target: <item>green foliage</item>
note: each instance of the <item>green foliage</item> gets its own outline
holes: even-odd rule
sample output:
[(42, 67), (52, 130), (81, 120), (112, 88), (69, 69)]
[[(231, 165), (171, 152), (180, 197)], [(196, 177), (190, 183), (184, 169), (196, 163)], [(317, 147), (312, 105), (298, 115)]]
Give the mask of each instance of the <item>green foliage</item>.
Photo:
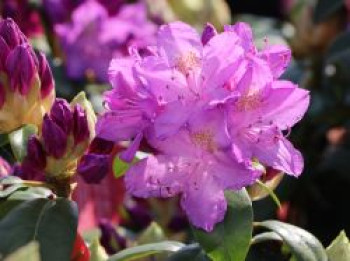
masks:
[(330, 261), (349, 261), (350, 259), (350, 243), (344, 231), (341, 231), (341, 232), (337, 237), (331, 244), (327, 249), (327, 253), (329, 260)]
[(38, 261), (42, 260), (40, 258), (39, 246), (38, 242), (34, 241), (32, 241), (26, 245), (22, 247), (21, 247), (13, 253), (8, 256), (4, 261), (24, 261), (22, 260), (31, 261)]
[(235, 192), (230, 191), (225, 193), (226, 198), (228, 203), (228, 207), (224, 221), (216, 225), (213, 231), (209, 233), (199, 229), (193, 229), (195, 237), (208, 255), (215, 261), (244, 261), (246, 257), (249, 247), (252, 235), (252, 227), (253, 217), (252, 204), (248, 194), (244, 188), (242, 190)]
[(11, 146), (12, 150), (17, 161), (21, 162), (25, 157), (27, 153), (27, 143), (30, 136), (36, 134), (38, 130), (36, 126), (34, 125), (27, 125), (9, 134), (9, 139)]
[(208, 261), (210, 260), (206, 255), (202, 248), (197, 244), (192, 244), (185, 247), (184, 247), (175, 253), (170, 256), (167, 261), (182, 261), (186, 260), (197, 261)]
[(107, 261), (124, 261), (135, 260), (142, 257), (145, 257), (160, 253), (169, 252), (176, 252), (180, 249), (184, 247), (185, 245), (179, 242), (173, 241), (163, 241), (163, 242), (147, 244), (142, 245), (129, 248), (119, 252), (116, 254), (111, 256)]
[(103, 247), (100, 245), (98, 237), (97, 237), (95, 238), (94, 238), (89, 247), (90, 255), (90, 261), (103, 261), (107, 260), (108, 257)]
[(283, 241), (289, 248), (292, 254), (294, 259), (298, 261), (327, 261), (327, 257), (326, 252), (322, 245), (317, 238), (308, 232), (298, 227), (278, 221), (272, 220), (257, 223), (256, 225), (273, 231), (275, 233), (264, 234), (264, 236), (257, 236), (253, 238), (253, 242), (257, 242), (270, 239), (271, 240), (278, 240), (279, 236)]
[(74, 241), (76, 236), (77, 222), (77, 208), (74, 202), (61, 198), (54, 200), (45, 198), (41, 198), (23, 202), (12, 209), (0, 222), (0, 236), (7, 239), (0, 241), (0, 251), (1, 255), (6, 256), (23, 246), (34, 240), (39, 242), (40, 247), (40, 252), (42, 260), (54, 261), (69, 260), (72, 250)]
[(318, 0), (314, 10), (314, 16), (313, 18), (316, 23), (319, 23), (324, 21), (334, 14), (343, 7), (344, 7), (344, 0)]
[(161, 241), (166, 239), (166, 237), (163, 230), (162, 229), (157, 223), (153, 222), (141, 233), (142, 234), (138, 237), (137, 242), (140, 245), (148, 243), (157, 242), (161, 242)]

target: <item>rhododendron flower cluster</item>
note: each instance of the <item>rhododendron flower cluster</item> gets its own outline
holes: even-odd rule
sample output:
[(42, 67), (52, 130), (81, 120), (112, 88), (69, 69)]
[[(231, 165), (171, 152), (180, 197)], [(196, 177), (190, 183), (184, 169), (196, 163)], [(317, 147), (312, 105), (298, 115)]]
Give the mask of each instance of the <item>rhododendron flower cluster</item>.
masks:
[(81, 79), (88, 75), (92, 75), (98, 80), (104, 82), (108, 79), (107, 73), (109, 61), (116, 56), (125, 56), (127, 49), (130, 44), (138, 45), (141, 48), (146, 45), (154, 42), (154, 35), (156, 31), (156, 25), (147, 20), (147, 10), (145, 4), (141, 3), (130, 4), (126, 4), (121, 7), (117, 14), (109, 16), (108, 11), (102, 4), (94, 0), (87, 0), (76, 8), (72, 13), (71, 22), (64, 23), (55, 25), (55, 31), (62, 45), (65, 55), (67, 71), (68, 76), (74, 79)]
[(252, 32), (248, 24), (240, 23), (226, 27), (223, 33), (217, 33), (214, 27), (208, 24), (201, 36), (190, 26), (181, 22), (175, 22), (161, 27), (158, 33), (156, 46), (149, 47), (149, 53), (139, 53), (136, 48), (130, 48), (130, 58), (115, 58), (111, 63), (109, 71), (110, 81), (114, 88), (105, 94), (106, 111), (97, 122), (97, 135), (104, 139), (116, 141), (132, 140), (131, 144), (119, 157), (126, 161), (131, 161), (143, 138), (154, 149), (155, 153), (132, 166), (125, 175), (126, 190), (138, 197), (169, 197), (180, 195), (182, 207), (193, 225), (211, 231), (215, 224), (223, 220), (227, 207), (224, 190), (238, 190), (255, 182), (263, 172), (263, 168), (256, 166), (261, 164), (294, 176), (300, 175), (303, 168), (303, 159), (301, 155), (285, 137), (291, 127), (301, 119), (309, 105), (309, 93), (290, 82), (278, 79), (290, 61), (290, 51), (287, 47), (279, 45), (268, 45), (261, 51), (254, 46)]

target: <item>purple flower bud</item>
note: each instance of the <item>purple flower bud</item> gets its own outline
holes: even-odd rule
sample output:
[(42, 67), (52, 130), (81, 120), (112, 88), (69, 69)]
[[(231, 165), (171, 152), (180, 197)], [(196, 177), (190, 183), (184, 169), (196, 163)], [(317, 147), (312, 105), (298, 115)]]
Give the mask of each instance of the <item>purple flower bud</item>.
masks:
[(149, 226), (152, 221), (152, 217), (149, 209), (138, 201), (133, 199), (129, 200), (127, 200), (125, 204), (125, 209), (127, 212), (129, 217), (131, 217), (130, 219), (124, 220), (122, 221), (123, 225), (127, 227), (136, 231), (139, 231), (144, 229)]
[(38, 71), (41, 82), (41, 97), (44, 98), (48, 96), (53, 90), (54, 88), (54, 82), (51, 70), (44, 54), (42, 53), (41, 52), (38, 56)]
[(108, 155), (97, 154), (93, 153), (88, 153), (90, 154), (86, 154), (82, 157), (80, 162), (77, 168), (77, 173), (81, 175), (86, 183), (92, 184), (97, 183), (98, 183), (108, 174), (110, 163), (110, 156)]
[(73, 133), (75, 145), (89, 138), (90, 132), (89, 130), (87, 116), (84, 109), (78, 104), (74, 106), (73, 119)]
[(214, 37), (217, 33), (217, 32), (215, 28), (212, 24), (208, 23), (207, 23), (205, 28), (204, 29), (202, 33), (201, 40), (203, 45), (206, 45), (212, 37)]
[(29, 180), (44, 181), (45, 179), (45, 175), (43, 171), (41, 170), (36, 169), (31, 165), (27, 163), (29, 162), (23, 162), (21, 165), (17, 163), (13, 166), (13, 175), (25, 180)]
[(91, 152), (101, 154), (110, 154), (112, 151), (114, 147), (114, 142), (110, 141), (97, 137), (95, 137), (92, 141), (89, 148), (89, 152)]
[(27, 148), (27, 155), (24, 161), (26, 161), (31, 165), (37, 169), (43, 170), (46, 166), (46, 157), (45, 152), (42, 146), (42, 145), (36, 136), (31, 136), (28, 141)]
[(126, 248), (126, 239), (120, 235), (119, 235), (114, 227), (109, 221), (105, 219), (101, 219), (99, 222), (99, 227), (101, 231), (100, 243), (105, 249), (107, 254), (111, 255), (116, 253), (116, 252)]
[(5, 69), (6, 59), (7, 59), (9, 52), (10, 54), (10, 49), (4, 39), (0, 36), (0, 70), (4, 70)]
[(27, 40), (23, 33), (20, 30), (17, 25), (11, 18), (8, 18), (1, 21), (0, 22), (0, 35), (5, 41), (10, 48), (11, 49), (13, 49), (20, 44), (27, 42)]
[(6, 69), (10, 77), (10, 85), (12, 90), (14, 91), (18, 90), (22, 95), (27, 95), (30, 90), (36, 71), (36, 65), (35, 56), (33, 51), (29, 45), (24, 44), (16, 47), (10, 52), (6, 61)]
[(52, 107), (50, 112), (50, 116), (55, 123), (64, 130), (67, 135), (69, 134), (72, 129), (73, 125), (73, 115), (71, 111), (69, 103), (66, 100), (57, 98), (54, 103)]
[(67, 135), (62, 128), (55, 123), (51, 118), (49, 115), (45, 114), (43, 124), (42, 130), (42, 134), (43, 138), (45, 151), (50, 155), (57, 159), (63, 156), (65, 153), (66, 148), (67, 144)]

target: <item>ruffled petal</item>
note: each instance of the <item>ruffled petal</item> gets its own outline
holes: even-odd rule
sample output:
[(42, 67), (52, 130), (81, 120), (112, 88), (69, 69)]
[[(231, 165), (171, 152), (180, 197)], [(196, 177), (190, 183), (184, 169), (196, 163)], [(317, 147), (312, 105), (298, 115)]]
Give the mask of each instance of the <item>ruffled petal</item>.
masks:
[(212, 176), (204, 174), (206, 173), (199, 173), (196, 177), (191, 179), (190, 183), (188, 185), (186, 191), (183, 192), (181, 199), (181, 206), (185, 212), (189, 219), (191, 223), (195, 226), (203, 229), (208, 232), (212, 231), (216, 223), (221, 222), (224, 218), (227, 207), (227, 203), (224, 195), (224, 191), (215, 181)]
[(259, 53), (259, 56), (266, 61), (269, 65), (275, 79), (279, 78), (285, 70), (290, 62), (291, 58), (291, 51), (287, 46), (281, 45), (273, 45), (269, 46)]
[(125, 175), (125, 183), (128, 192), (135, 196), (144, 198), (151, 197), (171, 197), (183, 191), (183, 189), (186, 183), (186, 180), (191, 173), (192, 165), (186, 165), (191, 162), (178, 157), (158, 156), (149, 156), (149, 157), (140, 161), (131, 167)]

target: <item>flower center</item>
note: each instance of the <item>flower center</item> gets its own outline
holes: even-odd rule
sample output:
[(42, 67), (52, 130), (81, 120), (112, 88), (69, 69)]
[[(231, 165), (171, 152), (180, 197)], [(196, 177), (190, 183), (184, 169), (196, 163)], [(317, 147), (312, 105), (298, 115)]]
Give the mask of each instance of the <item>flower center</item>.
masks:
[(186, 53), (177, 58), (175, 62), (175, 66), (177, 69), (178, 70), (185, 75), (187, 75), (189, 72), (197, 67), (199, 67), (200, 63), (200, 59), (199, 58), (193, 51), (190, 51)]
[(216, 151), (217, 146), (214, 140), (214, 135), (211, 131), (207, 130), (203, 131), (201, 131), (191, 134), (191, 138), (193, 142), (195, 145), (211, 152), (213, 152), (215, 149)]
[(262, 101), (260, 92), (258, 91), (252, 91), (241, 96), (236, 103), (236, 110), (242, 112), (256, 109), (257, 107), (261, 106)]

